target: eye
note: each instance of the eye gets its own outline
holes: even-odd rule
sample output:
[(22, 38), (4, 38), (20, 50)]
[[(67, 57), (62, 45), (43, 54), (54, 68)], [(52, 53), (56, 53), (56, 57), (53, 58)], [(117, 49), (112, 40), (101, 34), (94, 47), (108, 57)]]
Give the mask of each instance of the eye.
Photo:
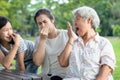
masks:
[(41, 25), (43, 23), (39, 22), (38, 25)]
[(13, 30), (11, 27), (10, 30)]
[(80, 20), (79, 16), (77, 19), (76, 17), (76, 20)]
[(48, 22), (44, 20), (43, 23), (47, 23)]
[(4, 29), (3, 31), (8, 31), (8, 29)]

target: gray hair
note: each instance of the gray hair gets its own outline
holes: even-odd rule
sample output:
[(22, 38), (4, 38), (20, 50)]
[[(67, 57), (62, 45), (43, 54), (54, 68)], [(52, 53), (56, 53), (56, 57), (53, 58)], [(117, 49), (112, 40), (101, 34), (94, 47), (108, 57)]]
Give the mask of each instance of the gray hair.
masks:
[(85, 20), (90, 17), (92, 18), (92, 26), (94, 29), (98, 27), (100, 23), (100, 21), (99, 17), (97, 13), (93, 8), (87, 6), (83, 6), (78, 8), (74, 10), (73, 9), (73, 13), (72, 11), (74, 18), (78, 13), (82, 18), (83, 16), (84, 21)]

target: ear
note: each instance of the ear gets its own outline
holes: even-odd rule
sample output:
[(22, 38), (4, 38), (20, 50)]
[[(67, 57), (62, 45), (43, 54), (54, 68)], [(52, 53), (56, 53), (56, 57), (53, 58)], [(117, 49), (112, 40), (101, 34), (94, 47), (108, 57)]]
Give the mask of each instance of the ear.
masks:
[(92, 24), (92, 18), (90, 16), (87, 20), (88, 23)]
[(53, 19), (51, 21), (54, 25), (55, 20)]

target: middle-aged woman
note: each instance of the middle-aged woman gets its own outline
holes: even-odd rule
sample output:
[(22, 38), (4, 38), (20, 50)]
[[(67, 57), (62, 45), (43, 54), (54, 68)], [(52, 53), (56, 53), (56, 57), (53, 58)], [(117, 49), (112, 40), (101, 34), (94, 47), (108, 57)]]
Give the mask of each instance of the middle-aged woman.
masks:
[[(36, 12), (34, 19), (36, 23), (37, 24), (39, 29), (41, 30), (40, 35), (36, 40), (35, 47), (35, 51), (33, 59), (36, 65), (38, 66), (42, 65), (42, 74), (45, 75), (51, 76), (51, 78), (54, 78), (53, 80), (60, 80), (65, 77), (66, 71), (67, 68), (63, 68), (59, 65), (58, 58), (58, 57), (65, 47), (66, 43), (67, 43), (69, 38), (68, 33), (68, 31), (66, 30), (62, 30), (56, 29), (55, 22), (55, 20), (53, 16), (49, 10), (44, 8), (40, 9)], [(54, 76), (59, 77), (60, 77), (62, 78), (61, 79), (60, 78), (59, 79), (55, 78), (56, 77)], [(73, 35), (74, 36), (75, 36), (72, 30), (71, 31)]]

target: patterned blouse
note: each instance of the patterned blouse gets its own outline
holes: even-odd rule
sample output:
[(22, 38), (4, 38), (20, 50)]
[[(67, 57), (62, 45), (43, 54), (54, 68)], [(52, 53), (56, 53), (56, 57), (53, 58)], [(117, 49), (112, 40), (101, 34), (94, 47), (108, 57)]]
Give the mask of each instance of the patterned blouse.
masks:
[[(24, 61), (26, 61), (32, 59), (33, 54), (34, 50), (34, 43), (32, 41), (28, 40), (23, 40), (21, 37), (20, 39), (20, 45), (17, 51), (17, 54), (16, 55), (18, 54), (22, 52), (24, 52)], [(0, 49), (4, 54), (5, 56), (9, 54), (10, 50), (6, 49), (5, 47), (0, 44)], [(15, 46), (11, 44), (11, 50), (13, 46)], [(15, 58), (13, 59), (16, 59), (16, 57), (15, 55)]]
[[(69, 62), (69, 68), (67, 74), (66, 79), (63, 80), (74, 80), (73, 78), (77, 78), (81, 80), (95, 80), (100, 70), (100, 67), (104, 64), (108, 65), (110, 67), (114, 70), (114, 67), (116, 62), (114, 53), (113, 48), (110, 42), (106, 39), (102, 37), (97, 34), (95, 37), (90, 40), (85, 44), (84, 44), (82, 39), (79, 36), (79, 38), (75, 40), (74, 44), (73, 49), (71, 52)], [(111, 73), (108, 80), (113, 80)], [(78, 79), (74, 79), (76, 80)]]

